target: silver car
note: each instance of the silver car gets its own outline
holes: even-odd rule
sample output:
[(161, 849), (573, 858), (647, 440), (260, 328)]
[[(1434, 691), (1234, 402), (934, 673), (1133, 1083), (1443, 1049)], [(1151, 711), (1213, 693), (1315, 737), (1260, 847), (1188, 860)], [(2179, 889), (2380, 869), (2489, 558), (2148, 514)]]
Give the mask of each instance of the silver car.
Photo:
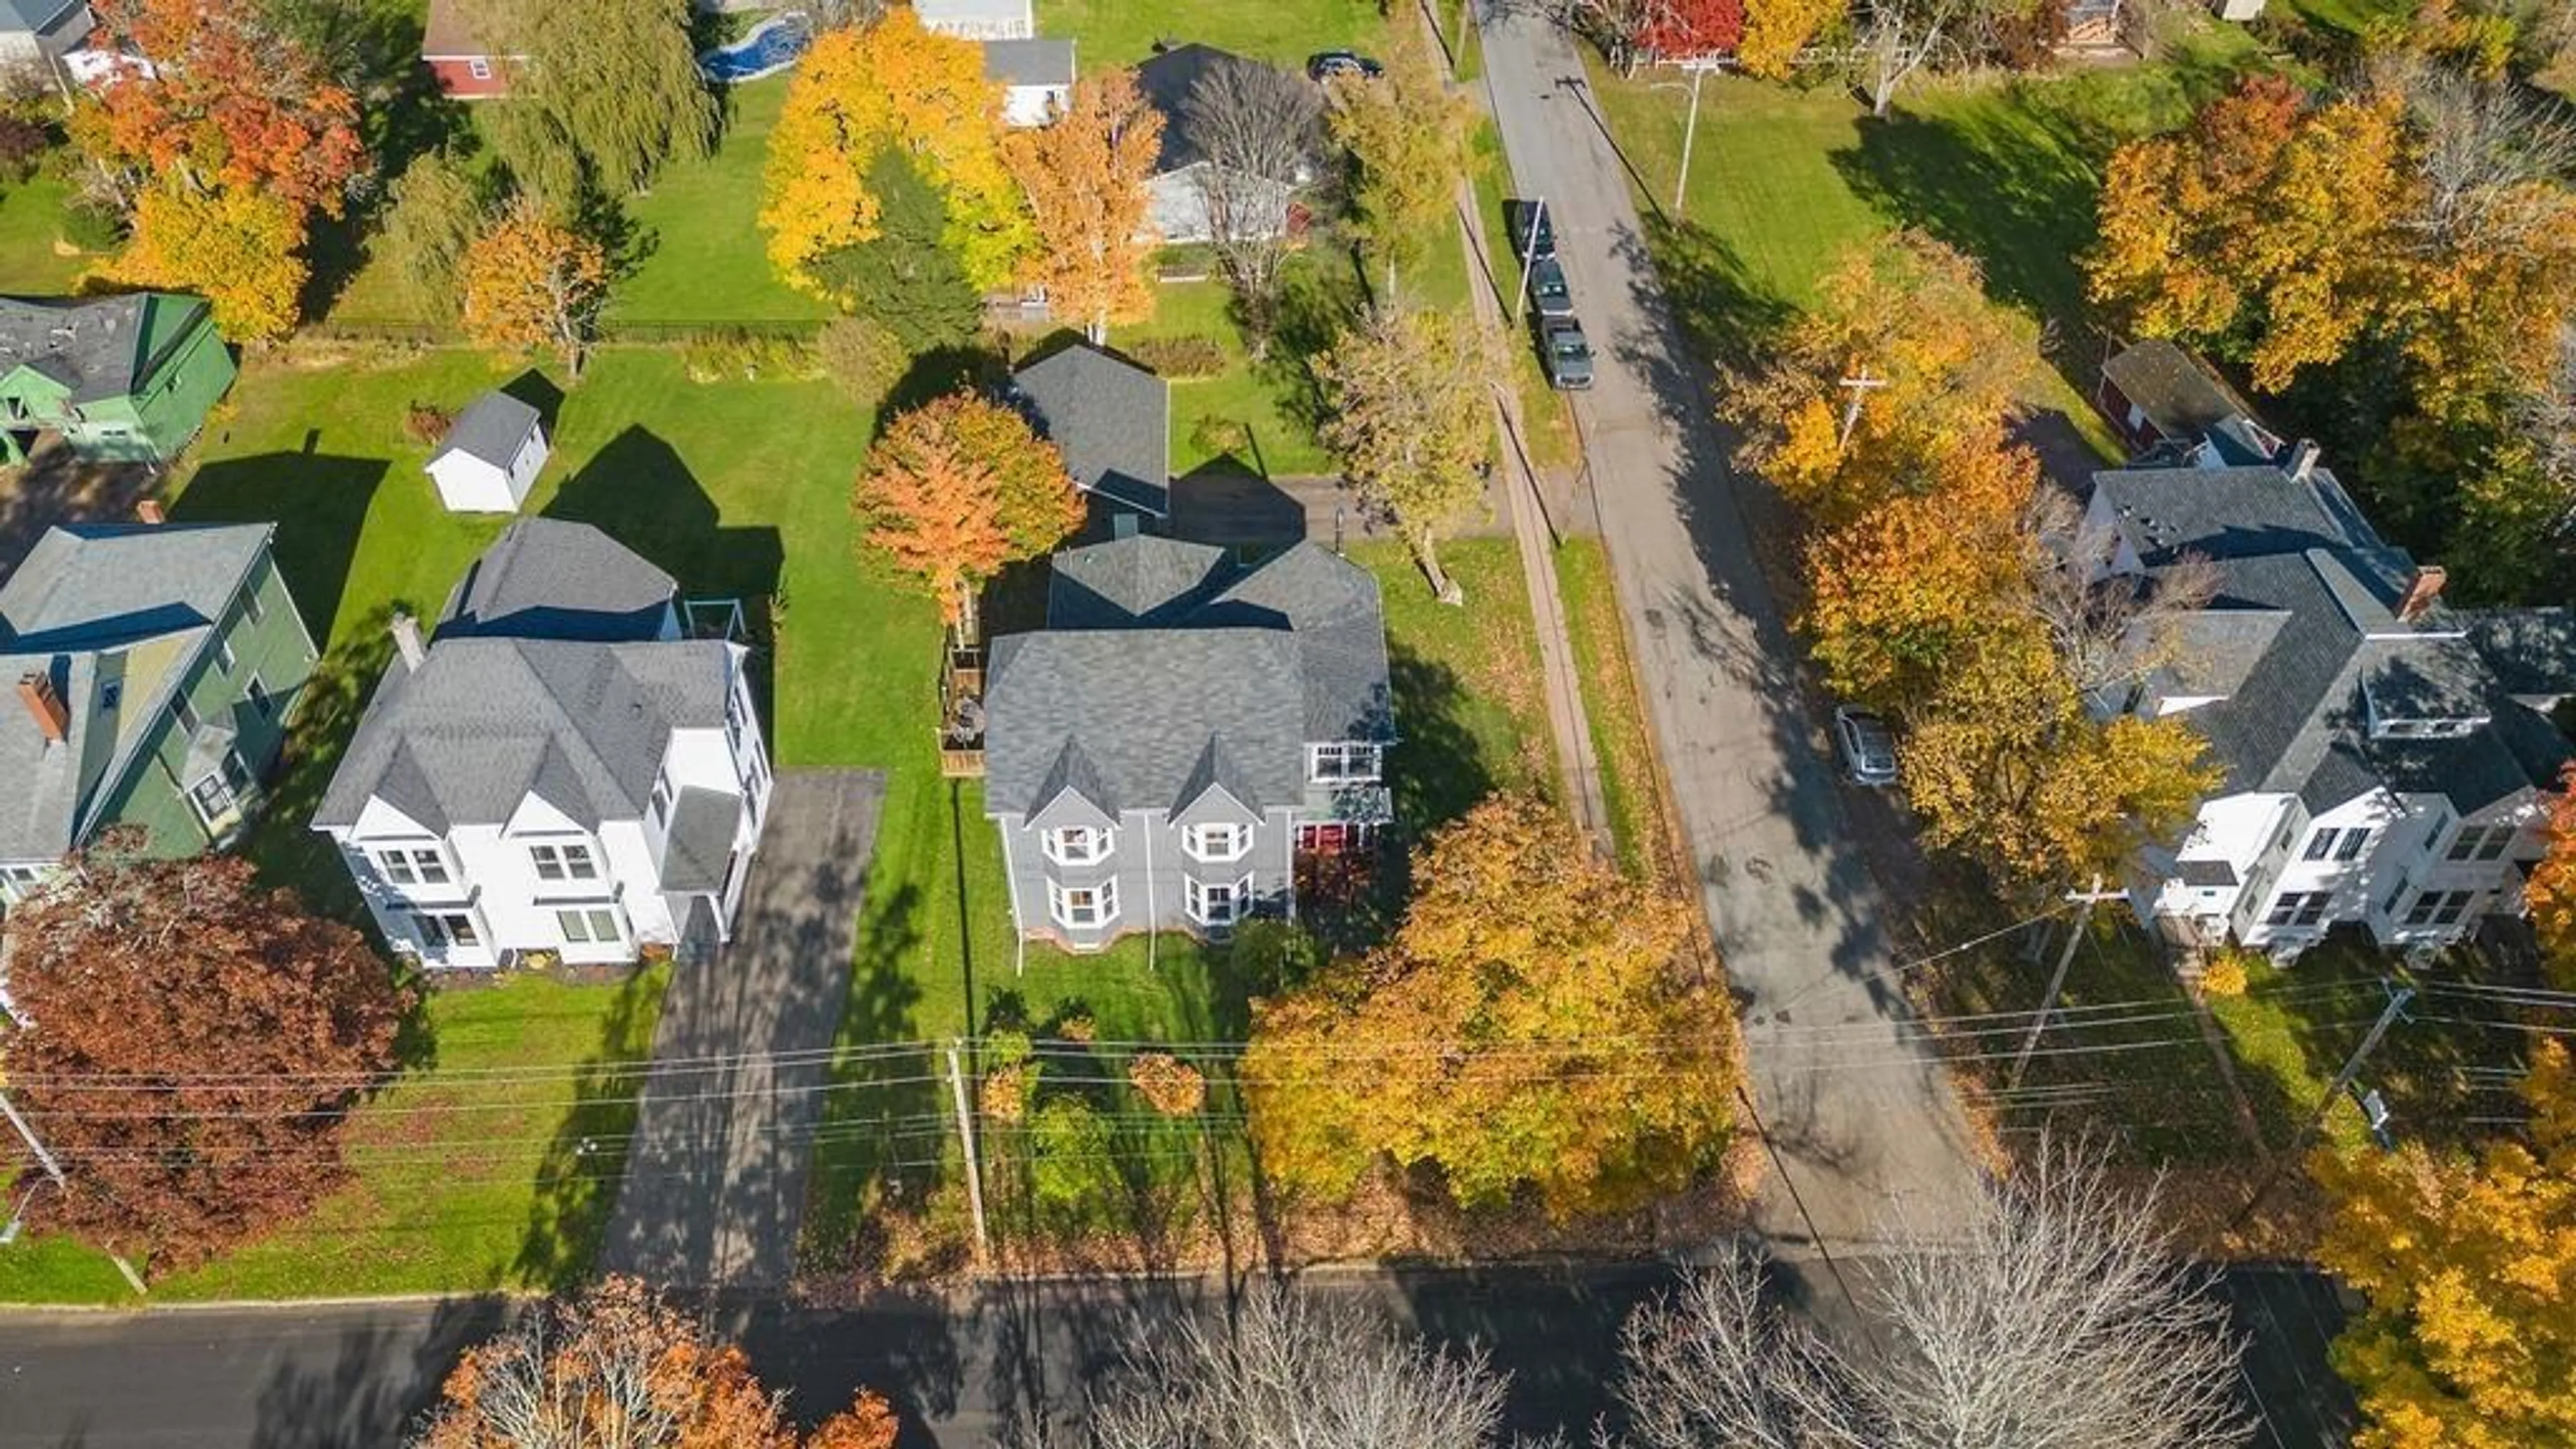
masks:
[(1834, 709), (1833, 734), (1846, 777), (1857, 785), (1882, 788), (1894, 785), (1899, 777), (1894, 737), (1882, 719), (1872, 714), (1845, 706)]

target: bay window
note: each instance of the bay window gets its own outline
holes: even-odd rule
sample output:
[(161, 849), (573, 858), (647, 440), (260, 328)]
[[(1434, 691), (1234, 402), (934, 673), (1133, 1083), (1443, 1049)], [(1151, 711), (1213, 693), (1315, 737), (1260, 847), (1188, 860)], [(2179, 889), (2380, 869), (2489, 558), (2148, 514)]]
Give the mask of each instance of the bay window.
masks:
[(1094, 929), (1114, 922), (1118, 913), (1116, 883), (1113, 878), (1095, 886), (1069, 887), (1051, 881), (1047, 883), (1050, 916), (1059, 924), (1069, 929)]

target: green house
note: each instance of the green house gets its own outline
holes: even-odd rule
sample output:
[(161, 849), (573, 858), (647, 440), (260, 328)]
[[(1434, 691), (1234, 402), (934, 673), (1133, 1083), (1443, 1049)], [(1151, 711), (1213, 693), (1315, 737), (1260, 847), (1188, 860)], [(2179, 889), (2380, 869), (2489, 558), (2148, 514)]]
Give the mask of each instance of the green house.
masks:
[(138, 293), (93, 299), (0, 299), (0, 450), (11, 463), (24, 461), (44, 432), (58, 432), (73, 454), (85, 460), (158, 463), (171, 459), (193, 438), (237, 371), (203, 299), (172, 294)]
[(254, 813), (318, 654), (272, 561), (273, 524), (58, 526), (47, 532), (0, 588), (0, 683), (13, 697), (0, 703), (0, 901), (15, 901), (66, 856), (112, 826), (139, 827), (146, 853), (173, 858), (227, 845)]

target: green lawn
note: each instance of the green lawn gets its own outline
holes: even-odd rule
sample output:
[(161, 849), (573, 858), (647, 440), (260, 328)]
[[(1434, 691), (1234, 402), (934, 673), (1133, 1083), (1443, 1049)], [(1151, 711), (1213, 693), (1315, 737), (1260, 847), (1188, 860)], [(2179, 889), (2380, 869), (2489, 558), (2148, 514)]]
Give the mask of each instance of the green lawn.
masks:
[(61, 253), (63, 209), (71, 191), (65, 182), (41, 173), (23, 183), (0, 189), (0, 294), (32, 296), (60, 295), (69, 291), (78, 274), (94, 260), (78, 252), (67, 256)]
[(1554, 564), (1565, 609), (1584, 710), (1590, 728), (1617, 857), (1623, 869), (1678, 885), (1662, 813), (1653, 739), (1632, 674), (1624, 618), (1618, 606), (1607, 550), (1597, 537), (1572, 537), (1555, 552)]
[(1085, 74), (1110, 66), (1132, 65), (1149, 57), (1157, 40), (1175, 43), (1199, 42), (1299, 70), (1307, 56), (1320, 50), (1349, 48), (1371, 53), (1381, 46), (1386, 22), (1374, 0), (1287, 0), (1266, 4), (1209, 4), (1202, 0), (1039, 0), (1036, 29), (1044, 36), (1074, 38), (1078, 66)]
[(1515, 543), (1507, 538), (1470, 538), (1442, 544), (1441, 563), (1466, 591), (1463, 608), (1439, 604), (1402, 544), (1378, 540), (1353, 546), (1349, 557), (1378, 575), (1384, 600), (1399, 745), (1388, 754), (1400, 830), (1409, 840), (1463, 813), (1484, 796), (1499, 790), (1530, 789), (1554, 798), (1560, 793), (1551, 730), (1546, 716), (1533, 620)]
[[(572, 986), (528, 976), (496, 989), (439, 991), (425, 1005), (426, 1059), (354, 1115), (346, 1142), (352, 1179), (308, 1215), (210, 1264), (152, 1283), (155, 1301), (553, 1288), (584, 1276), (611, 1202), (634, 1117), (635, 1078), (620, 1069), (647, 1055), (666, 972), (654, 969), (618, 986)], [(0, 1250), (0, 1302), (117, 1302), (131, 1293), (105, 1257), (62, 1240), (36, 1240)], [(519, 1074), (500, 1084), (489, 1078), (498, 1068)]]
[[(1192, 336), (1214, 339), (1225, 352), (1228, 367), (1214, 378), (1173, 380), (1170, 452), (1174, 475), (1184, 475), (1212, 464), (1265, 477), (1329, 474), (1337, 467), (1315, 438), (1315, 396), (1304, 358), (1324, 346), (1358, 307), (1358, 283), (1345, 254), (1321, 245), (1294, 259), (1289, 270), (1281, 336), (1265, 360), (1252, 360), (1230, 313), (1230, 291), (1218, 280), (1161, 284), (1156, 291), (1156, 313), (1150, 320), (1111, 331), (1112, 347), (1141, 339)], [(1248, 442), (1240, 458), (1201, 444), (1201, 425), (1208, 419), (1238, 424)]]

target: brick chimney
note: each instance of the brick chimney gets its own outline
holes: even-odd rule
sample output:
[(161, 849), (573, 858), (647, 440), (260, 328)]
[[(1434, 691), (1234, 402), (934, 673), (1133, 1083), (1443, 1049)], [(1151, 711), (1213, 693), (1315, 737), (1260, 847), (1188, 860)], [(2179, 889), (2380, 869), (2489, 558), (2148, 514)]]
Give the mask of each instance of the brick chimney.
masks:
[(18, 681), (18, 693), (22, 703), (48, 743), (59, 743), (67, 739), (68, 709), (55, 690), (50, 675), (42, 672), (29, 672)]
[(406, 612), (397, 611), (391, 616), (390, 632), (398, 652), (408, 671), (418, 671), (425, 659), (425, 649), (416, 618)]
[(2447, 571), (2440, 565), (2422, 565), (2417, 567), (2399, 606), (2398, 616), (2401, 621), (2412, 622), (2420, 618), (2437, 600), (2447, 581)]
[(164, 506), (159, 499), (145, 498), (137, 503), (135, 511), (136, 520), (145, 525), (160, 525), (166, 522), (166, 512)]

